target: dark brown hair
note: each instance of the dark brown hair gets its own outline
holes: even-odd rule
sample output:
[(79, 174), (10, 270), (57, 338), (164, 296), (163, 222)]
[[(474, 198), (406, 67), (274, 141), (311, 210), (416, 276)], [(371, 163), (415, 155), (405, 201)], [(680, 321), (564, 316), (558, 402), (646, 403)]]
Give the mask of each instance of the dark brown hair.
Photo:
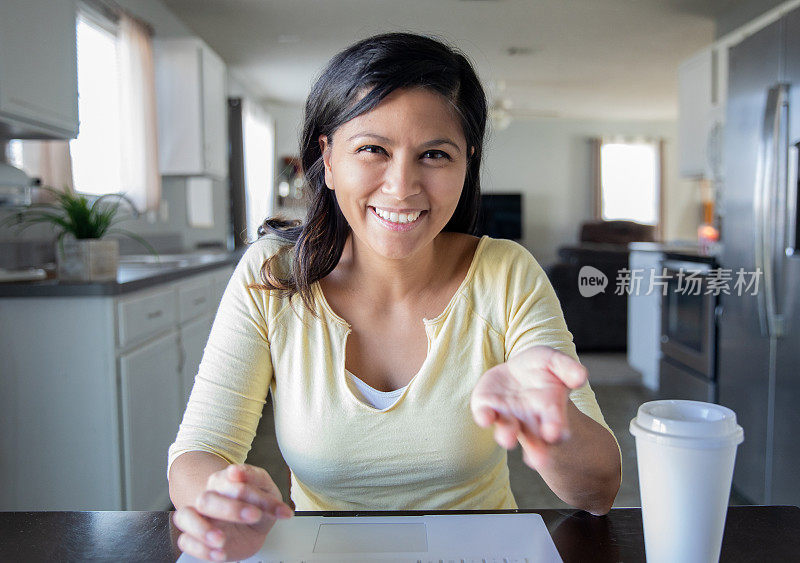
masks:
[[(474, 149), (468, 160), (465, 182), (456, 208), (444, 231), (474, 234), (480, 203), (480, 183), (479, 176), (487, 118), (487, 105), (484, 91), (474, 70), (466, 56), (435, 39), (417, 34), (396, 32), (377, 35), (357, 42), (332, 58), (313, 86), (306, 102), (300, 150), (308, 203), (307, 217), (303, 223), (276, 218), (267, 219), (258, 229), (259, 238), (269, 234), (276, 235), (288, 243), (282, 252), (265, 262), (260, 271), (262, 284), (251, 287), (275, 291), (285, 296), (300, 295), (305, 306), (315, 314), (311, 285), (329, 274), (340, 260), (350, 228), (338, 205), (334, 191), (327, 188), (324, 178), (324, 164), (318, 138), (325, 134), (332, 143), (335, 130), (348, 121), (374, 108), (391, 92), (400, 88), (423, 87), (440, 94), (449, 100), (459, 118), (469, 150)], [(280, 273), (277, 262), (280, 256), (291, 251), (293, 255), (291, 272)]]

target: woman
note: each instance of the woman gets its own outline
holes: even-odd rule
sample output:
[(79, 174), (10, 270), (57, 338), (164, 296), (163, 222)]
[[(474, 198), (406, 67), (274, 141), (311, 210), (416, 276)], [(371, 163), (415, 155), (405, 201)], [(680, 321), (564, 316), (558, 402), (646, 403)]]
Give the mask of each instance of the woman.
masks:
[(168, 473), (181, 549), (199, 557), (217, 560), (248, 557), (258, 550), (276, 519), (293, 515), (265, 470), (244, 464), (269, 389), (273, 395), (276, 431), (281, 451), (292, 472), (291, 496), (297, 510), (492, 509), (517, 507), (509, 486), (506, 449), (521, 443), (525, 460), (565, 502), (597, 514), (608, 512), (620, 484), (619, 446), (604, 421), (577, 355), (552, 288), (537, 261), (516, 242), (472, 237), (479, 204), (479, 176), (486, 119), (486, 99), (468, 59), (435, 40), (396, 32), (358, 42), (332, 59), (307, 98), (301, 158), (312, 198), (306, 222), (300, 226), (270, 219), (240, 262), (223, 297), (176, 441), (170, 448)]

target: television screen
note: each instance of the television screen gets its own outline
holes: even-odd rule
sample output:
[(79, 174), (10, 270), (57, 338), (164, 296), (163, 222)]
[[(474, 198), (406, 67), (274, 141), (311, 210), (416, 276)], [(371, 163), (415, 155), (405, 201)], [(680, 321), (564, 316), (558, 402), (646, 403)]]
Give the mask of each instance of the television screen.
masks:
[(477, 236), (487, 235), (493, 238), (500, 238), (516, 240), (522, 240), (522, 193), (489, 193), (481, 195), (481, 209), (479, 214)]

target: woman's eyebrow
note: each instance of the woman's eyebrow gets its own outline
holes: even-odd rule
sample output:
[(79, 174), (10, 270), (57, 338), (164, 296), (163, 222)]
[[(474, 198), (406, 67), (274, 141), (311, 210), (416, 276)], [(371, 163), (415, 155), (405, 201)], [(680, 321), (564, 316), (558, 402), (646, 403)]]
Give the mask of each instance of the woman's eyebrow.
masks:
[[(456, 151), (461, 152), (459, 146), (453, 141), (447, 138), (439, 138), (437, 139), (431, 140), (424, 143), (420, 146), (423, 148), (444, 144), (450, 145), (455, 148)], [(392, 142), (390, 139), (380, 135), (372, 133), (358, 133), (346, 139), (348, 142), (358, 138), (372, 138), (384, 143), (391, 144)]]

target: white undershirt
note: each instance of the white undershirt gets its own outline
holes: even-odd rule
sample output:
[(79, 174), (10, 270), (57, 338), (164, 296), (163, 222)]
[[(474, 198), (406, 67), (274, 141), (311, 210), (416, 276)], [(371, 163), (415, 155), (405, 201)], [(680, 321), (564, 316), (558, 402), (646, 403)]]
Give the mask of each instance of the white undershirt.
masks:
[(379, 410), (383, 410), (391, 406), (397, 402), (408, 385), (398, 389), (390, 391), (380, 391), (368, 385), (348, 370), (344, 370), (349, 380), (352, 384), (350, 389), (353, 389), (353, 384), (360, 395), (363, 401)]

